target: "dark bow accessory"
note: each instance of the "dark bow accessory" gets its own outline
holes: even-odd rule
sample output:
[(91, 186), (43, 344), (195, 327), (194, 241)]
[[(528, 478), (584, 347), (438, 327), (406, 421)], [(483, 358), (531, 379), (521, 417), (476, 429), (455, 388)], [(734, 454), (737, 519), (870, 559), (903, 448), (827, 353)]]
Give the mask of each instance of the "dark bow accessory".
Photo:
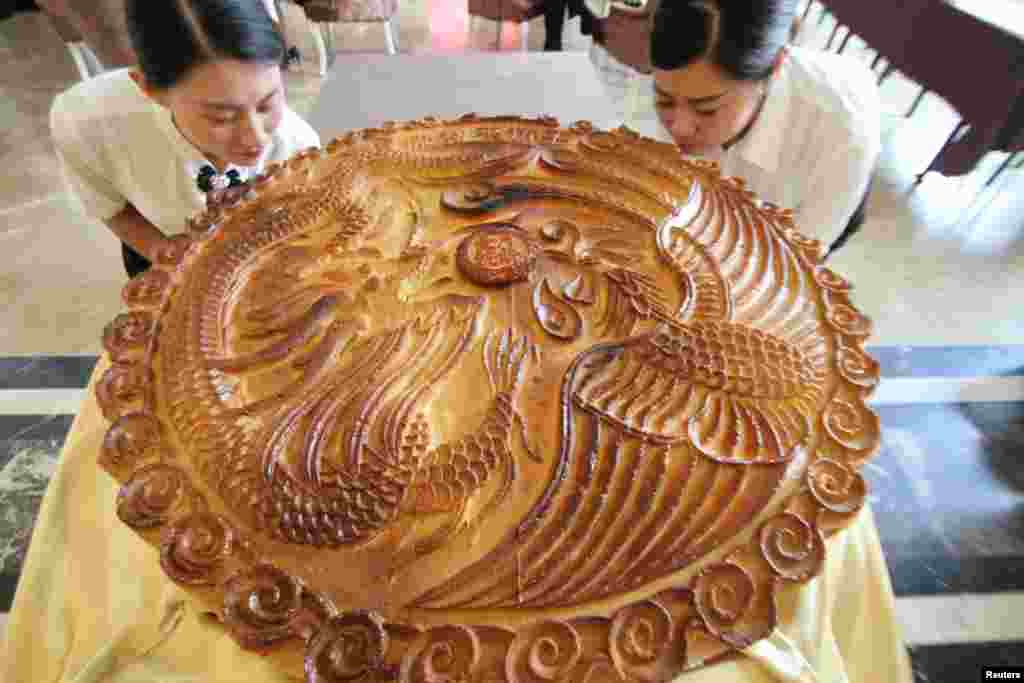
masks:
[(243, 181), (239, 173), (236, 169), (230, 169), (224, 174), (218, 174), (215, 168), (210, 165), (204, 165), (200, 170), (197, 179), (197, 185), (204, 193), (216, 189), (220, 190), (241, 185)]

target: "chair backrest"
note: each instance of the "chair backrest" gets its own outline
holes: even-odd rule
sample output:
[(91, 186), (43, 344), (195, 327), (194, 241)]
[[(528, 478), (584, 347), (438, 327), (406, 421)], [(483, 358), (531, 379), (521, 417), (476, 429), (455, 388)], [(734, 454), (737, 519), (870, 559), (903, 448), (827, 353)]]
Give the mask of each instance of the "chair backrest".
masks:
[(901, 61), (892, 63), (910, 78), (947, 100), (967, 122), (976, 128), (992, 126), (1001, 128), (1010, 121), (1016, 104), (1018, 117), (1024, 115), (1018, 102), (1024, 95), (1024, 39), (943, 2), (929, 7), (916, 21), (913, 32), (907, 37)]
[(655, 1), (648, 0), (642, 9), (634, 10), (612, 5), (607, 18), (601, 21), (600, 31), (603, 37), (603, 43), (608, 52), (619, 61), (645, 74), (652, 71), (650, 52), (651, 22)]
[(66, 42), (84, 41), (99, 58), (105, 68), (109, 69), (135, 65), (137, 61), (128, 36), (124, 0), (36, 0), (38, 5), (50, 18), (56, 30)]
[(318, 23), (339, 23), (382, 22), (390, 20), (398, 12), (398, 0), (296, 0), (296, 4), (301, 6), (309, 20)]
[(495, 21), (525, 22), (543, 13), (544, 9), (544, 0), (468, 0), (468, 13), (473, 16), (481, 17)]
[(865, 2), (865, 0), (821, 0), (824, 5), (835, 17), (838, 23), (848, 28), (856, 35), (891, 62), (899, 62), (905, 45), (914, 27), (917, 17), (927, 10), (930, 5), (943, 2), (943, 0), (902, 0), (886, 3), (882, 7), (876, 2)]
[(51, 24), (62, 40), (66, 43), (70, 43), (82, 41), (83, 37), (72, 22), (66, 16), (52, 12), (46, 6), (53, 0), (37, 0), (37, 3), (49, 19)]

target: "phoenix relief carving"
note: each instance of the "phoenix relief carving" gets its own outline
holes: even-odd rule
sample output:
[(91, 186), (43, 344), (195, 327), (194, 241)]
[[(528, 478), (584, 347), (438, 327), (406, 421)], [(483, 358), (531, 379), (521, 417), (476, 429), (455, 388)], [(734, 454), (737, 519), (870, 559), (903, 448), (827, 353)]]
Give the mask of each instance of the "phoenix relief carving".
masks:
[[(734, 466), (785, 463), (812, 428), (809, 418), (822, 396), (821, 349), (802, 328), (797, 343), (785, 310), (807, 305), (801, 298), (772, 302), (749, 296), (737, 305), (733, 289), (744, 280), (742, 268), (723, 276), (697, 233), (721, 217), (730, 197), (694, 189), (683, 208), (656, 224), (624, 202), (589, 191), (579, 172), (548, 182), (503, 162), (494, 176), (368, 178), (357, 185), (364, 232), (339, 239), (325, 231), (299, 235), (253, 259), (225, 317), (224, 353), (204, 361), (221, 379), (230, 410), (217, 418), (234, 428), (239, 445), (217, 471), (227, 496), (252, 513), (257, 524), (289, 542), (355, 548), (386, 537), (398, 544), (394, 571), (440, 548), (502, 505), (525, 460), (543, 464), (549, 476), (530, 511), (487, 557), (419, 599), (422, 606), (566, 604), (637, 584), (684, 565), (698, 549), (751, 518), (746, 509), (712, 518), (709, 496), (737, 496), (749, 477)], [(516, 406), (528, 376), (538, 376), (560, 406), (558, 452), (539, 452), (535, 432), (546, 427)], [(458, 410), (463, 419), (438, 434), (439, 395), (450, 401), (462, 391), (480, 410)], [(644, 509), (632, 529), (609, 521), (614, 505)], [(793, 254), (779, 254), (770, 276), (797, 277)], [(747, 269), (764, 268), (763, 255), (747, 252)], [(517, 558), (515, 570), (495, 557)], [(536, 158), (520, 154), (519, 163), (536, 164)]]
[(863, 349), (871, 322), (852, 306), (849, 282), (821, 266), (821, 245), (798, 234), (787, 211), (757, 201), (738, 179), (722, 178), (713, 164), (678, 160), (675, 150), (625, 131), (600, 132), (584, 121), (562, 130), (555, 121), (467, 116), (449, 123), (431, 119), (352, 133), (267, 170), (244, 200), (198, 216), (150, 275), (124, 289), (130, 311), (108, 324), (102, 341), (114, 362), (96, 385), (97, 400), (112, 425), (100, 450), (100, 464), (121, 480), (117, 516), (160, 548), (160, 563), (171, 580), (201, 592), (242, 647), (274, 655), (295, 674), (295, 648), (306, 642), (306, 680), (665, 680), (755, 642), (776, 627), (776, 589), (817, 575), (825, 560), (825, 538), (861, 510), (867, 491), (857, 469), (877, 447), (881, 427), (864, 401), (878, 381), (878, 365)]

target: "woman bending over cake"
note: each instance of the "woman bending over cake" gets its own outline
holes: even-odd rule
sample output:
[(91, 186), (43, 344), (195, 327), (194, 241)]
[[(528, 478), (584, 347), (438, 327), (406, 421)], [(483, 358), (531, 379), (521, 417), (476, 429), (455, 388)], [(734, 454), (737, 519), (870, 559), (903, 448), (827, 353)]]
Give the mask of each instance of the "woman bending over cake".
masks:
[(51, 130), (67, 182), (87, 215), (105, 223), (122, 242), (125, 267), (130, 277), (146, 270), (155, 253), (176, 233), (183, 232), (187, 218), (206, 207), (207, 200), (215, 201), (259, 172), (270, 162), (281, 161), (308, 147), (320, 145), (314, 130), (288, 107), (280, 68), (285, 46), (262, 0), (127, 0), (127, 21), (139, 68), (116, 70), (76, 85), (57, 97), (51, 109)]
[(863, 206), (880, 150), (880, 106), (875, 78), (865, 66), (844, 57), (788, 45), (798, 0), (662, 0), (654, 13), (651, 38), (651, 59), (653, 67), (653, 105), (659, 123), (655, 135), (673, 140), (683, 153), (718, 160), (725, 175), (742, 177), (760, 198), (793, 210), (798, 230), (834, 248), (863, 220)]

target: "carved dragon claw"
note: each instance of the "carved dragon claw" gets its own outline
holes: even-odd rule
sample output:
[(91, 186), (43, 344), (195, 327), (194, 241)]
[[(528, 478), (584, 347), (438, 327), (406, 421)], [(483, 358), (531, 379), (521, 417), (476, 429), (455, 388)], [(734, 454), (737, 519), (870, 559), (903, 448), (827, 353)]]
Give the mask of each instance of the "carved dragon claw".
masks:
[(514, 405), (515, 397), (524, 380), (529, 362), (539, 360), (539, 350), (525, 335), (513, 340), (513, 330), (509, 328), (504, 331), (493, 331), (484, 342), (484, 360), (492, 390), (507, 403), (515, 422), (518, 426), (523, 445), (528, 457), (535, 462), (542, 462), (528, 439), (525, 423)]
[(511, 328), (504, 330), (504, 333), (496, 331), (491, 333), (484, 342), (484, 362), (494, 394), (507, 394), (511, 400), (522, 384), (526, 373), (526, 367), (530, 359), (537, 359), (538, 349), (525, 335), (513, 341), (513, 332)]

